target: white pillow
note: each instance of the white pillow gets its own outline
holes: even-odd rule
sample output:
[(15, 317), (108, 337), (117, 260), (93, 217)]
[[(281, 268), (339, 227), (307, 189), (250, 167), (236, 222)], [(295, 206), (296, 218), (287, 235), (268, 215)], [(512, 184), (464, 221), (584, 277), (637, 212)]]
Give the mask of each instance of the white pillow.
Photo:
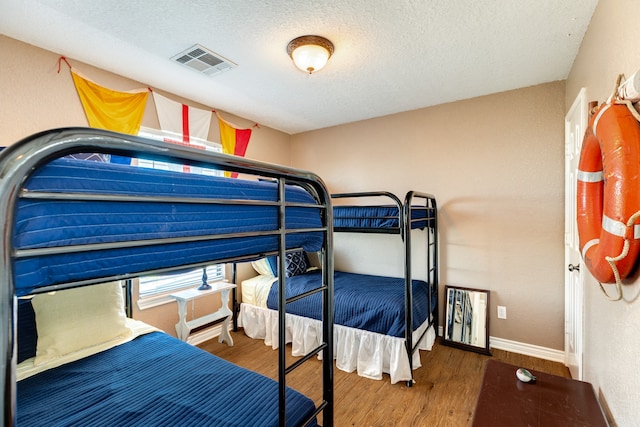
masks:
[(32, 302), (35, 314), (38, 339), (34, 364), (38, 365), (79, 350), (107, 342), (116, 338), (124, 338), (132, 335), (132, 330), (126, 326), (126, 318), (123, 301), (122, 288), (118, 282), (109, 282), (104, 284), (88, 286), (34, 296)]
[(251, 264), (254, 269), (258, 274), (263, 275), (268, 275), (272, 276), (274, 275), (271, 269), (271, 267), (267, 259), (268, 258), (262, 258), (256, 261), (252, 261)]

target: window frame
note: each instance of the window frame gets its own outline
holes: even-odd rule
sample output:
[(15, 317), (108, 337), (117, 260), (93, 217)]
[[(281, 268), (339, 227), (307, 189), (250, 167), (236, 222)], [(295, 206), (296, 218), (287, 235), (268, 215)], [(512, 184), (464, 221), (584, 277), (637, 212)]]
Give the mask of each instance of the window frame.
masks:
[[(202, 273), (203, 267), (199, 267), (188, 271), (174, 273), (144, 276), (136, 278), (138, 293), (137, 304), (139, 309), (143, 310), (168, 303), (175, 300), (169, 295), (179, 291), (196, 287), (202, 284)], [(223, 281), (225, 278), (225, 264), (213, 264), (206, 266), (207, 282), (218, 281)], [(142, 281), (148, 281), (150, 286), (152, 282), (158, 282), (155, 287), (157, 289), (144, 291), (142, 290), (145, 285)], [(161, 283), (163, 282), (173, 282), (173, 284)]]

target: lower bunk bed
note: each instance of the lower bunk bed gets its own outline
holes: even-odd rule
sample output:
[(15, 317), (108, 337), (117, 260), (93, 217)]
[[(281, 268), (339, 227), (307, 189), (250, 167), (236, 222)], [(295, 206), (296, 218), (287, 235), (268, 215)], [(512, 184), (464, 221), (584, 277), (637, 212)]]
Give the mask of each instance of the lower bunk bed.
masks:
[[(173, 425), (190, 426), (278, 426), (278, 382), (233, 364), (137, 321), (125, 318), (118, 283), (107, 283), (94, 288), (108, 287), (110, 295), (117, 298), (95, 298), (101, 291), (83, 288), (57, 292), (55, 296), (37, 295), (33, 297), (34, 312), (29, 299), (19, 303), (19, 353), (22, 359), (17, 367), (17, 425), (42, 426), (135, 426)], [(315, 402), (289, 387), (286, 393), (286, 425), (299, 426), (314, 415)], [(96, 331), (107, 332), (115, 337), (103, 343)], [(56, 322), (42, 325), (43, 319), (56, 315)], [(35, 327), (35, 312), (39, 315), (41, 328)], [(72, 301), (82, 302), (81, 307), (73, 307)], [(37, 331), (40, 339), (36, 340), (30, 333)], [(91, 306), (91, 314), (81, 308)], [(313, 419), (308, 425), (317, 426)], [(73, 328), (73, 334), (66, 333)]]
[[(200, 268), (213, 263), (233, 263), (277, 255), (283, 259), (288, 251), (305, 249), (319, 252), (328, 271), (333, 272), (330, 198), (320, 177), (306, 172), (202, 150), (93, 129), (71, 128), (42, 132), (0, 151), (0, 214), (4, 236), (0, 251), (0, 341), (3, 419), (0, 425), (165, 425), (284, 426), (315, 425), (320, 413), (324, 427), (333, 425), (333, 363), (323, 363), (318, 377), (323, 399), (315, 402), (286, 386), (286, 374), (299, 366), (288, 366), (282, 351), (277, 382), (231, 364), (160, 332), (134, 326), (124, 313), (121, 283), (140, 276)], [(248, 174), (248, 179), (235, 179), (64, 158), (75, 153), (102, 153)], [(322, 341), (303, 360), (322, 354), (324, 359), (332, 359), (333, 345), (333, 274), (327, 274), (312, 295), (322, 295)], [(277, 315), (281, 329), (287, 326), (283, 310)]]
[[(383, 373), (389, 374), (391, 383), (412, 380), (412, 368), (416, 369), (421, 366), (419, 351), (413, 352), (411, 365), (407, 356), (405, 333), (405, 310), (404, 279), (367, 275), (336, 271), (334, 275), (334, 354), (337, 368), (347, 372), (356, 372), (363, 377), (379, 380), (383, 378)], [(263, 274), (242, 282), (242, 302), (240, 306), (240, 323), (246, 335), (252, 338), (265, 340), (265, 344), (278, 349), (277, 295), (276, 276)], [(319, 299), (308, 298), (287, 306), (287, 318), (286, 341), (292, 345), (292, 355), (297, 356), (305, 354), (317, 346), (322, 334), (320, 318), (321, 303)], [(429, 308), (437, 306), (437, 293), (429, 293), (427, 282), (414, 279), (413, 321), (412, 336), (418, 350), (431, 350), (436, 336), (434, 325), (434, 311)], [(302, 294), (318, 285), (322, 271), (311, 269), (307, 272), (287, 278), (287, 296)]]
[[(369, 192), (334, 194), (333, 199), (354, 199), (365, 204), (333, 206), (335, 232), (398, 234), (403, 242), (404, 274), (401, 278), (349, 273), (336, 271), (334, 277), (334, 306), (335, 310), (334, 351), (337, 368), (349, 372), (357, 371), (363, 377), (381, 379), (384, 373), (389, 374), (392, 384), (405, 380), (410, 387), (413, 382), (413, 370), (421, 367), (420, 350), (430, 350), (436, 338), (438, 321), (438, 245), (437, 206), (435, 196), (409, 190), (403, 202), (390, 192)], [(276, 278), (280, 269), (274, 257), (252, 263), (259, 276), (242, 282), (242, 303), (240, 307), (240, 322), (249, 337), (263, 339), (275, 349), (278, 345), (278, 329), (273, 321), (279, 306), (274, 298)], [(291, 342), (294, 355), (301, 354), (314, 346), (319, 336), (319, 313), (321, 305), (320, 300), (306, 299), (304, 303), (298, 303), (287, 306), (288, 323), (286, 341)], [(317, 271), (307, 270), (309, 260), (304, 252), (286, 255), (285, 270), (287, 295), (302, 295), (322, 277)], [(412, 234), (424, 232), (425, 258), (419, 260), (425, 271), (425, 280), (413, 279), (412, 256)]]

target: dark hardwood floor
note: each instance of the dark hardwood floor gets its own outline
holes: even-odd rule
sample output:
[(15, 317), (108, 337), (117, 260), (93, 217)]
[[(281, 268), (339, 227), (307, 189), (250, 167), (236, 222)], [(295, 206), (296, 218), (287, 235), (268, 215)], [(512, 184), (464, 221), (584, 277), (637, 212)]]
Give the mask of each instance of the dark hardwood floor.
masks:
[[(354, 373), (346, 373), (334, 368), (335, 417), (334, 426), (467, 426), (471, 424), (476, 398), (480, 387), (485, 361), (491, 357), (511, 364), (570, 378), (568, 370), (563, 364), (493, 349), (493, 356), (482, 355), (445, 346), (437, 342), (431, 351), (421, 353), (422, 367), (414, 371), (415, 385), (408, 388), (405, 383), (390, 384), (388, 375), (380, 381), (363, 378)], [(264, 345), (264, 341), (249, 339), (241, 330), (231, 334), (236, 344), (232, 347), (218, 343), (217, 339), (202, 343), (199, 347), (234, 363), (275, 379), (278, 373), (277, 358), (278, 352)], [(318, 402), (322, 399), (321, 361), (312, 359), (287, 376), (287, 385), (298, 390)], [(295, 359), (289, 356), (290, 363)]]

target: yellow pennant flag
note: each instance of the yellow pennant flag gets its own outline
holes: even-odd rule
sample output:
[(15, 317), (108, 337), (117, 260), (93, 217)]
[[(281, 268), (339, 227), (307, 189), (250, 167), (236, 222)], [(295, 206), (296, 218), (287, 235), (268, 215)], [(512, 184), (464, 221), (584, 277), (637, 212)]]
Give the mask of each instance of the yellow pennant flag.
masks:
[(72, 69), (71, 74), (90, 126), (96, 128), (115, 131), (128, 134), (137, 135), (139, 131), (146, 105), (149, 90), (143, 89), (127, 92), (121, 92), (105, 88), (81, 76)]

